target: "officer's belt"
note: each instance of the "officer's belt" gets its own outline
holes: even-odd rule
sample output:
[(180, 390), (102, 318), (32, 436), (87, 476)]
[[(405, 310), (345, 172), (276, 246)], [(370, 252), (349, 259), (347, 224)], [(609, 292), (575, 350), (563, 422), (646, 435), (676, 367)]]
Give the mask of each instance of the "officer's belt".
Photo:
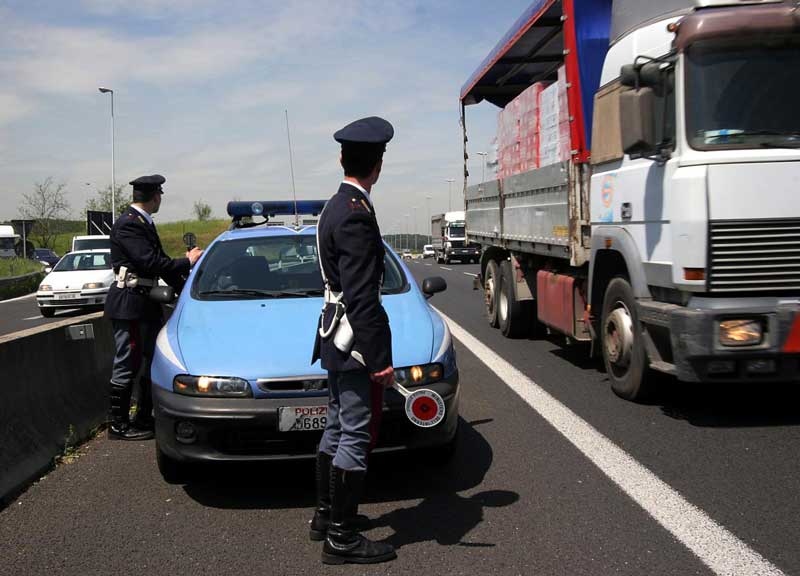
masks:
[(118, 288), (156, 287), (159, 284), (157, 278), (147, 278), (141, 277), (136, 273), (128, 270), (126, 266), (121, 266), (116, 276), (116, 283)]

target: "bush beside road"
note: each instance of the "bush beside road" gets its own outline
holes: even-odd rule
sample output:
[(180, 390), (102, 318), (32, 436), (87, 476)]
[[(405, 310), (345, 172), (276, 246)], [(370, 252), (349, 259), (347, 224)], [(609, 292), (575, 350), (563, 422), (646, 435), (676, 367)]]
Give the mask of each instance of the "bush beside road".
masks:
[(44, 275), (43, 268), (39, 262), (17, 258), (12, 259), (0, 259), (0, 301), (9, 299), (35, 292)]

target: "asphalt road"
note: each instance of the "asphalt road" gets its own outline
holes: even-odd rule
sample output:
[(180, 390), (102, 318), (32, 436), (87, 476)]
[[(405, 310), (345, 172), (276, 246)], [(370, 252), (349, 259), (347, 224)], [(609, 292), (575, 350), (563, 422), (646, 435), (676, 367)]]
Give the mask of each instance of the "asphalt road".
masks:
[(510, 389), (511, 381), (487, 366), (481, 344), (487, 346), (691, 503), (786, 574), (800, 573), (797, 441), (800, 437), (796, 394), (776, 388), (696, 390), (663, 378), (657, 402), (643, 406), (616, 399), (596, 363), (585, 358), (585, 347), (563, 347), (561, 339), (507, 340), (486, 324), (481, 315), (481, 292), (471, 290), (477, 266), (432, 264), (428, 261), (409, 264), (417, 279), (438, 274), (448, 280), (449, 290), (431, 301), (475, 342), (456, 344), (463, 388), (460, 442), (454, 459), (446, 465), (432, 463), (411, 455), (374, 457), (363, 511), (376, 521), (369, 537), (384, 539), (399, 547), (399, 560), (375, 567), (323, 568), (319, 562), (319, 544), (308, 542), (306, 522), (313, 506), (313, 470), (311, 462), (200, 467), (186, 485), (165, 484), (155, 468), (153, 443), (112, 443), (101, 437), (86, 445), (77, 461), (59, 466), (0, 513), (0, 574), (107, 574), (111, 573), (184, 574), (441, 574), (714, 574), (674, 533), (669, 532), (578, 447)]
[(66, 309), (60, 310), (51, 318), (44, 318), (40, 313), (36, 301), (35, 294), (4, 301), (0, 301), (0, 337), (19, 331), (78, 316), (100, 310), (100, 307), (81, 309)]

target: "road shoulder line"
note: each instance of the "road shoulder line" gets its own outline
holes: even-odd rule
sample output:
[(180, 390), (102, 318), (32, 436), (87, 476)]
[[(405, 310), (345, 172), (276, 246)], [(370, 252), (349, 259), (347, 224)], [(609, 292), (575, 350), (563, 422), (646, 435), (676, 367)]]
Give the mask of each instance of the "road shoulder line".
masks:
[(620, 488), (662, 526), (691, 551), (715, 573), (721, 575), (750, 574), (785, 576), (782, 571), (709, 516), (704, 511), (687, 501), (683, 496), (533, 381), (456, 323), (441, 311), (437, 310), (448, 324), (453, 336), (483, 363)]

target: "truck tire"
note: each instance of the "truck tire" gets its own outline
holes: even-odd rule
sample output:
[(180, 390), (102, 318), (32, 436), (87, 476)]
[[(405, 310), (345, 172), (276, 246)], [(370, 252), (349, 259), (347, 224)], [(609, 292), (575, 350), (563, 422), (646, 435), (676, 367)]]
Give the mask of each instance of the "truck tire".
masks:
[(603, 303), (600, 332), (604, 363), (614, 393), (621, 398), (633, 401), (640, 401), (646, 398), (649, 392), (645, 380), (647, 361), (642, 334), (642, 326), (639, 320), (637, 304), (630, 284), (625, 277), (615, 277), (608, 285), (605, 292)]
[(500, 264), (500, 280), (498, 294), (497, 308), (498, 324), (503, 335), (509, 338), (519, 338), (529, 334), (531, 326), (531, 320), (530, 315), (531, 301), (519, 301), (515, 299), (514, 282), (514, 271), (510, 261), (506, 260)]
[(498, 328), (497, 303), (500, 277), (499, 272), (499, 267), (496, 261), (490, 260), (487, 265), (485, 273), (484, 283), (484, 297), (486, 316), (490, 326), (494, 328)]

